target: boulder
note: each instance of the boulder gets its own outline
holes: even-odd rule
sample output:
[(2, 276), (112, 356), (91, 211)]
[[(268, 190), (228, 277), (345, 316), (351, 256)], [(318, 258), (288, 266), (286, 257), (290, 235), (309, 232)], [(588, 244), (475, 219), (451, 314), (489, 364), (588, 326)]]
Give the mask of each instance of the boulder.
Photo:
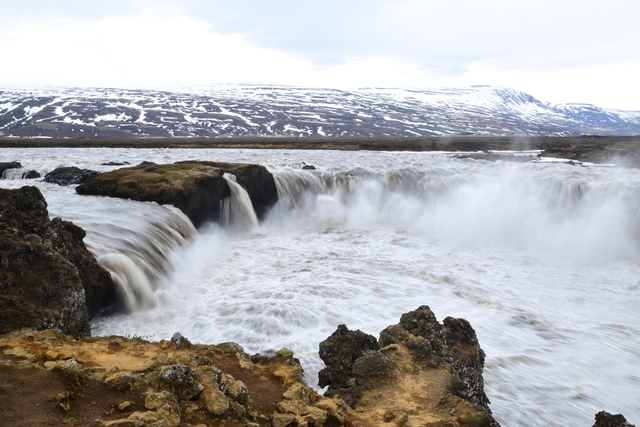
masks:
[(164, 165), (145, 163), (137, 166), (124, 168), (101, 174), (76, 188), (78, 194), (101, 195), (144, 201), (152, 201), (162, 204), (171, 204), (184, 212), (197, 228), (206, 222), (219, 220), (221, 215), (221, 201), (230, 195), (230, 190), (223, 173), (230, 173), (235, 175), (238, 183), (247, 190), (257, 215), (260, 218), (264, 217), (268, 209), (277, 202), (277, 193), (273, 177), (263, 166), (243, 164), (190, 161)]
[(23, 177), (23, 179), (36, 179), (41, 177), (41, 174), (35, 170), (33, 170), (32, 169), (24, 172)]
[(480, 346), (475, 333), (469, 322), (463, 319), (448, 317), (443, 320), (445, 334), (444, 339), (446, 354), (446, 361), (451, 364), (456, 383), (455, 394), (475, 405), (483, 407), (489, 411), (489, 400), (484, 391), (484, 382), (482, 374), (484, 366), (485, 354)]
[(68, 334), (89, 334), (89, 318), (104, 306), (116, 300), (115, 289), (109, 273), (101, 267), (83, 243), (85, 232), (74, 224), (57, 218), (49, 219), (46, 202), (37, 187), (24, 187), (14, 190), (0, 189), (0, 291), (0, 334), (24, 327), (39, 329), (57, 328)]
[(319, 372), (319, 386), (324, 387), (329, 386), (326, 395), (329, 396), (339, 395), (351, 404), (352, 399), (350, 394), (351, 390), (351, 383), (354, 377), (352, 370), (354, 363), (366, 353), (372, 350), (378, 350), (378, 343), (376, 338), (359, 330), (351, 331), (344, 325), (339, 325), (336, 331), (319, 345), (319, 355), (324, 362), (326, 367)]
[(613, 415), (605, 411), (601, 411), (595, 415), (595, 423), (593, 427), (635, 427), (633, 424), (629, 423), (623, 415), (619, 414)]
[(76, 184), (81, 184), (86, 182), (100, 173), (94, 170), (82, 169), (75, 167), (60, 167), (46, 174), (44, 178), (45, 182), (53, 183), (65, 186)]

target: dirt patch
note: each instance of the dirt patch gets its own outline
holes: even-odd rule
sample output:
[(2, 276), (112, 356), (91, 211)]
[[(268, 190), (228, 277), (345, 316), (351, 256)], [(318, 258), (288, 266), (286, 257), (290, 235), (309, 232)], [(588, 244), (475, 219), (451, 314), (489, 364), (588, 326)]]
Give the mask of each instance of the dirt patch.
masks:
[[(339, 414), (336, 405), (326, 405), (325, 410), (316, 407), (319, 402), (328, 401), (302, 382), (302, 369), (291, 351), (284, 350), (271, 357), (259, 357), (254, 361), (237, 344), (205, 345), (178, 344), (172, 341), (148, 342), (143, 340), (114, 337), (73, 339), (55, 331), (23, 331), (0, 337), (0, 426), (65, 426), (155, 425), (171, 427), (205, 425), (209, 426), (272, 425), (274, 417), (286, 421), (322, 425), (328, 420), (340, 419), (340, 425), (349, 424), (344, 406)], [(303, 396), (302, 404), (286, 404)]]

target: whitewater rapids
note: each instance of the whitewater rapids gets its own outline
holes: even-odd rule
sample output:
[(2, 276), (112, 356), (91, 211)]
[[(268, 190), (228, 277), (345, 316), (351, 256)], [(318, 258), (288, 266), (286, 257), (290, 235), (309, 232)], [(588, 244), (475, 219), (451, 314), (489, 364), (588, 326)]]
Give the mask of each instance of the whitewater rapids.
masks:
[[(74, 221), (87, 231), (86, 243), (100, 260), (126, 255), (138, 272), (121, 285), (133, 289), (128, 313), (93, 320), (93, 335), (133, 335), (166, 340), (177, 330), (194, 342), (213, 343), (235, 340), (251, 353), (291, 348), (302, 362), (309, 384), (315, 385), (322, 363), (317, 354), (318, 344), (342, 324), (377, 336), (381, 329), (398, 322), (401, 314), (427, 304), (440, 320), (447, 316), (469, 319), (487, 356), (484, 378), (494, 417), (505, 426), (543, 426), (592, 425), (595, 412), (623, 413), (631, 423), (640, 421), (640, 248), (640, 171), (634, 169), (582, 167), (559, 163), (512, 163), (454, 159), (446, 153), (399, 153), (273, 150), (63, 149), (2, 149), (0, 161), (21, 161), (26, 168), (47, 172), (61, 165), (106, 171), (117, 167), (101, 165), (110, 161), (170, 163), (190, 159), (264, 164), (275, 175), (281, 200), (258, 226), (246, 210), (246, 200), (233, 184), (235, 199), (227, 201), (225, 227), (213, 224), (195, 232), (180, 212), (154, 204), (78, 195), (70, 188), (24, 179), (0, 180), (2, 187), (39, 186), (47, 200), (51, 215)], [(316, 165), (316, 170), (300, 170), (303, 163)]]

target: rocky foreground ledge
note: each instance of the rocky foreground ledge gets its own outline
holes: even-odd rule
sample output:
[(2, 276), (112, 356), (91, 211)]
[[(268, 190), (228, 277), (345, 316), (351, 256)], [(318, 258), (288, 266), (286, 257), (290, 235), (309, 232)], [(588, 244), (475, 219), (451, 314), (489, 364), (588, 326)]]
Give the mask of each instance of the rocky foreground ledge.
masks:
[(463, 338), (456, 332), (446, 348), (441, 348), (443, 336), (427, 338), (419, 336), (425, 329), (406, 331), (402, 323), (417, 321), (417, 328), (442, 329), (428, 307), (423, 307), (406, 315), (398, 326), (388, 328), (392, 335), (402, 339), (379, 350), (365, 350), (352, 364), (354, 336), (370, 341), (361, 331), (349, 331), (343, 325), (321, 345), (321, 355), (329, 364), (320, 377), (339, 387), (352, 387), (352, 394), (345, 400), (333, 387), (323, 396), (303, 382), (303, 370), (291, 351), (284, 349), (272, 356), (248, 355), (238, 344), (194, 345), (177, 332), (170, 341), (149, 342), (139, 338), (110, 337), (73, 339), (56, 330), (39, 332), (23, 330), (0, 337), (0, 395), (4, 401), (0, 408), (0, 419), (10, 424), (55, 425), (64, 423), (91, 426), (154, 426), (158, 427), (238, 425), (255, 426), (371, 426), (380, 425), (450, 427), (477, 426), (499, 426), (490, 414), (481, 379), (483, 354), (468, 323), (462, 328), (473, 335)]

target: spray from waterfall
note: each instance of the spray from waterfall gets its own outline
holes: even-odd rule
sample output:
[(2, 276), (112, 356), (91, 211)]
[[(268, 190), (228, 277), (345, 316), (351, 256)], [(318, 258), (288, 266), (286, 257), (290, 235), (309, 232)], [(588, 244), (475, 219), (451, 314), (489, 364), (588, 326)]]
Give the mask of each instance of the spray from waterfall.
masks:
[(481, 174), (465, 174), (457, 170), (436, 169), (432, 170), (406, 169), (383, 171), (356, 170), (335, 173), (288, 170), (276, 172), (274, 176), (281, 201), (270, 217), (270, 223), (330, 226), (334, 224), (364, 229), (375, 227), (393, 227), (421, 232), (428, 238), (474, 245), (496, 244), (507, 242), (539, 251), (552, 251), (567, 257), (604, 259), (633, 256), (639, 252), (640, 189), (619, 183), (597, 183), (571, 173), (549, 176), (542, 173), (523, 174), (513, 168), (501, 168)]

